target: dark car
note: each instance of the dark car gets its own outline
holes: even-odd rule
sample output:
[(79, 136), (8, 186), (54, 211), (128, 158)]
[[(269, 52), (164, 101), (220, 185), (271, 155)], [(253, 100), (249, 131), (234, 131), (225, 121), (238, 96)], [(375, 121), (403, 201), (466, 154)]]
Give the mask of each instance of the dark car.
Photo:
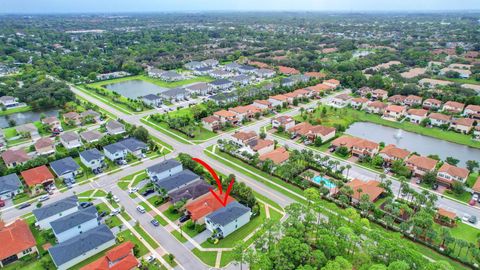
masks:
[(180, 217), (179, 221), (182, 223), (183, 223), (189, 220), (190, 218), (190, 216), (189, 215), (185, 215), (181, 217)]
[(81, 202), (80, 205), (82, 208), (86, 208), (91, 206), (94, 204), (90, 202)]
[(105, 211), (102, 211), (99, 215), (99, 217), (104, 217), (108, 215), (109, 214)]
[(435, 190), (439, 189), (437, 188), (439, 187), (437, 183), (435, 183), (432, 185), (432, 189)]
[(472, 224), (476, 224), (477, 222), (477, 217), (473, 215), (468, 219), (468, 223), (469, 222)]
[(144, 195), (144, 197), (149, 195), (155, 192), (154, 189), (147, 189), (149, 190), (145, 190), (142, 194), (143, 197)]
[(156, 219), (152, 219), (154, 220), (151, 220), (151, 224), (155, 226), (156, 227), (160, 226), (159, 225), (159, 223)]
[(25, 204), (21, 204), (18, 208), (19, 209), (23, 209), (28, 207), (32, 204), (30, 203), (23, 203)]

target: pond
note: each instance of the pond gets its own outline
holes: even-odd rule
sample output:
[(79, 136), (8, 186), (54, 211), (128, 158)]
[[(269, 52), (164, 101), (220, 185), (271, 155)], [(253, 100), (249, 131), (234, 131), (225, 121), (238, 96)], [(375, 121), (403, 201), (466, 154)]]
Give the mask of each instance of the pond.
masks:
[(145, 96), (149, 94), (157, 94), (169, 89), (166, 89), (152, 83), (141, 80), (129, 80), (125, 81), (116, 83), (108, 84), (104, 86), (105, 88), (113, 91), (118, 93), (123, 96), (133, 99), (137, 99), (139, 97)]
[(345, 133), (354, 136), (378, 142), (384, 142), (385, 145), (394, 144), (401, 148), (427, 156), (431, 154), (437, 154), (443, 161), (448, 157), (453, 157), (460, 160), (459, 167), (466, 167), (466, 161), (471, 160), (480, 160), (480, 149), (473, 148), (466, 146), (441, 140), (435, 138), (414, 133), (367, 122), (356, 122), (347, 129)]
[(35, 111), (22, 112), (10, 114), (11, 115), (0, 116), (0, 128), (5, 128), (9, 127), (9, 120), (14, 120), (17, 126), (20, 125), (37, 121), (39, 121), (42, 113), (46, 115), (47, 117), (50, 116), (58, 116), (58, 114), (59, 110), (54, 108), (55, 109), (50, 109)]

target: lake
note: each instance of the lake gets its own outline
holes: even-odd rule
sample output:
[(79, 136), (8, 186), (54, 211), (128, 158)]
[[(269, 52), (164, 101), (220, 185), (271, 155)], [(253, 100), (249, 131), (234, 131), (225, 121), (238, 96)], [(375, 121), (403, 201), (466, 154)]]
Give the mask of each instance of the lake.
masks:
[(394, 144), (401, 148), (427, 156), (431, 154), (436, 154), (443, 160), (450, 156), (460, 160), (459, 167), (466, 167), (466, 160), (480, 160), (480, 149), (473, 148), (466, 146), (441, 140), (435, 138), (401, 130), (401, 135), (399, 139), (397, 139), (399, 131), (398, 129), (388, 127), (372, 123), (364, 122), (356, 122), (347, 129), (345, 133), (354, 136), (378, 142), (384, 142), (385, 145)]
[(123, 96), (133, 99), (137, 99), (139, 97), (145, 96), (149, 94), (157, 94), (169, 89), (166, 89), (152, 83), (141, 80), (129, 80), (121, 82), (104, 85), (104, 87), (108, 89), (118, 93)]
[(39, 121), (42, 113), (46, 115), (47, 117), (50, 116), (58, 116), (59, 109), (47, 109), (46, 110), (34, 111), (22, 112), (10, 114), (11, 115), (0, 116), (0, 128), (5, 128), (9, 127), (8, 121), (11, 119), (15, 121), (17, 126), (20, 125), (37, 121)]

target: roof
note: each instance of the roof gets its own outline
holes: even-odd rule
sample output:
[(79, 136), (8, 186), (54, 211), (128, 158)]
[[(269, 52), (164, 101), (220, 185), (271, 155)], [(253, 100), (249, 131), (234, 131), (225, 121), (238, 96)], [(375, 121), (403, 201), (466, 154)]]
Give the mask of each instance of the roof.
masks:
[(284, 95), (278, 94), (280, 95), (270, 96), (271, 99), (274, 99), (280, 101), (284, 101), (288, 99), (288, 97)]
[(53, 140), (47, 137), (44, 137), (37, 140), (34, 145), (36, 150), (38, 150), (47, 147), (53, 146), (54, 144)]
[(36, 126), (32, 123), (29, 123), (25, 124), (18, 126), (15, 128), (17, 132), (21, 133), (22, 132), (29, 133), (34, 132), (38, 130)]
[(3, 224), (0, 224), (0, 243), (2, 243), (2, 248), (0, 248), (0, 260), (4, 259), (22, 252), (23, 251), (36, 245), (35, 239), (27, 223), (23, 219), (19, 219), (7, 226), (3, 226)]
[(451, 120), (451, 116), (450, 115), (446, 115), (441, 113), (432, 113), (428, 115), (429, 118), (438, 120), (449, 121)]
[(50, 222), (50, 224), (55, 234), (58, 234), (66, 231), (70, 229), (78, 226), (84, 223), (93, 219), (97, 219), (98, 215), (97, 214), (97, 209), (94, 207), (88, 207), (86, 208), (82, 208), (78, 211), (62, 217), (54, 221)]
[(414, 95), (408, 95), (406, 99), (407, 100), (416, 100), (421, 101), (422, 99), (422, 97)]
[(78, 118), (80, 115), (76, 112), (70, 112), (63, 114), (63, 118), (67, 118), (72, 119)]
[(163, 161), (147, 168), (148, 171), (154, 173), (158, 174), (171, 169), (182, 165), (180, 162), (174, 159), (170, 159)]
[(202, 122), (211, 123), (217, 122), (221, 120), (216, 116), (212, 115), (213, 116), (209, 116), (202, 118)]
[(127, 241), (113, 248), (106, 252), (106, 255), (91, 263), (84, 266), (79, 270), (128, 270), (136, 268), (138, 265), (138, 261), (132, 253), (133, 249), (135, 245), (131, 242)]
[(98, 160), (103, 158), (104, 156), (98, 149), (94, 148), (93, 148), (80, 152), (80, 154), (79, 155), (85, 160), (88, 162), (95, 160)]
[(254, 103), (262, 104), (263, 105), (270, 106), (271, 104), (272, 103), (267, 100), (255, 100)]
[(408, 97), (401, 95), (394, 95), (388, 98), (389, 103), (390, 102), (402, 102)]
[(351, 101), (355, 103), (367, 103), (369, 100), (367, 98), (359, 97), (357, 98), (353, 98)]
[(160, 93), (160, 95), (168, 97), (174, 97), (180, 95), (185, 95), (187, 92), (187, 90), (183, 88), (179, 87), (178, 88), (174, 88)]
[(51, 117), (47, 117), (43, 119), (42, 118), (42, 123), (49, 124), (53, 124), (51, 123), (57, 122), (59, 121), (57, 117), (55, 116), (49, 116)]
[(152, 94), (148, 94), (144, 96), (143, 95), (142, 99), (150, 101), (156, 101), (161, 99), (158, 95)]
[(480, 176), (478, 177), (477, 177), (476, 181), (472, 188), (475, 192), (480, 192)]
[(468, 118), (461, 118), (453, 120), (453, 124), (456, 125), (460, 125), (470, 127), (474, 125), (475, 121), (474, 119)]
[(428, 112), (427, 110), (421, 109), (409, 109), (407, 112), (407, 114), (418, 116), (424, 117), (422, 116), (427, 116)]
[(443, 102), (437, 99), (430, 98), (423, 101), (425, 102), (422, 103), (426, 104), (424, 103), (429, 103), (439, 105), (443, 104), (441, 103)]
[(366, 182), (358, 179), (354, 179), (349, 182), (346, 185), (351, 187), (353, 191), (352, 199), (353, 198), (357, 200), (361, 200), (361, 197), (365, 194), (369, 196), (369, 202), (373, 202), (384, 192), (383, 188), (379, 187), (380, 182), (373, 180), (368, 181)]
[(231, 111), (221, 110), (213, 113), (215, 114), (213, 115), (217, 115), (217, 116), (226, 118), (231, 117), (235, 117), (236, 115), (235, 113)]
[(412, 155), (406, 162), (418, 167), (428, 170), (433, 170), (438, 162), (439, 161), (430, 158), (416, 155)]
[(319, 72), (306, 72), (305, 75), (309, 77), (319, 78), (323, 78), (327, 75), (325, 73)]
[(405, 149), (403, 149), (399, 148), (392, 144), (390, 144), (386, 146), (379, 152), (385, 154), (391, 157), (397, 158), (402, 160), (406, 158), (410, 155), (410, 152)]
[(46, 165), (42, 165), (42, 166), (37, 167), (21, 172), (21, 176), (22, 176), (26, 184), (30, 187), (37, 185), (42, 184), (47, 181), (51, 181), (55, 179), (53, 175), (47, 167)]
[(383, 109), (381, 108), (386, 108), (388, 105), (380, 101), (375, 101), (367, 103), (367, 107), (379, 108)]
[(163, 189), (167, 191), (167, 193), (179, 187), (184, 185), (189, 184), (200, 179), (198, 175), (187, 169), (178, 173), (155, 182), (155, 184), (159, 189)]
[[(208, 193), (208, 194), (186, 205), (186, 209), (190, 214), (193, 221), (197, 220), (219, 209), (223, 206), (216, 198), (212, 193)], [(235, 199), (230, 195), (227, 199), (227, 205), (235, 201)]]
[(95, 117), (99, 117), (100, 115), (99, 113), (90, 109), (88, 110), (87, 110), (81, 113), (80, 114), (81, 117), (91, 116)]
[(241, 141), (246, 141), (257, 137), (257, 134), (253, 131), (246, 132), (240, 131), (233, 133), (232, 137), (237, 139)]
[(282, 164), (283, 162), (287, 161), (289, 157), (289, 153), (285, 148), (281, 147), (279, 147), (271, 152), (264, 154), (260, 155), (259, 158), (262, 161), (264, 161), (268, 159), (272, 160), (276, 165)]
[(379, 146), (379, 144), (375, 142), (364, 139), (361, 139), (357, 141), (353, 144), (353, 147), (361, 149), (377, 149)]
[(176, 203), (176, 202), (184, 200), (195, 199), (209, 192), (210, 189), (214, 189), (210, 185), (203, 181), (196, 181), (176, 191), (172, 192), (169, 196), (172, 203)]
[(444, 108), (446, 106), (451, 107), (456, 109), (460, 109), (460, 110), (464, 108), (465, 105), (462, 103), (457, 102), (453, 101), (448, 101), (444, 104)]
[(439, 172), (447, 173), (448, 174), (452, 176), (457, 177), (464, 179), (466, 179), (467, 178), (469, 174), (469, 170), (451, 165), (445, 162), (438, 171)]
[(297, 69), (289, 67), (283, 66), (278, 66), (279, 72), (285, 74), (298, 74), (300, 73)]
[(467, 108), (464, 108), (470, 110), (475, 111), (480, 111), (480, 105), (475, 105), (471, 104), (465, 107)]
[(274, 145), (274, 141), (270, 140), (258, 139), (259, 140), (255, 140), (255, 145), (253, 146), (253, 150), (256, 151), (258, 151), (267, 147)]
[(390, 111), (396, 112), (400, 112), (404, 111), (406, 107), (405, 106), (393, 105), (388, 105), (385, 110)]
[(437, 214), (440, 216), (446, 217), (453, 220), (454, 219), (457, 217), (456, 213), (447, 210), (442, 208), (439, 208)]
[(353, 146), (354, 144), (362, 139), (357, 137), (343, 136), (340, 137), (332, 141), (332, 145), (336, 147), (339, 147), (344, 146), (348, 148), (354, 147)]
[(106, 128), (109, 129), (113, 129), (124, 128), (124, 125), (119, 122), (115, 120), (111, 120), (106, 123)]
[(251, 209), (235, 201), (217, 210), (210, 214), (205, 218), (207, 218), (213, 223), (223, 226), (227, 225), (233, 221), (246, 214), (247, 213), (251, 212)]
[(89, 130), (91, 131), (87, 131), (80, 133), (80, 136), (85, 140), (89, 142), (99, 140), (104, 136), (103, 134), (96, 130)]
[(1, 154), (2, 158), (6, 164), (18, 163), (22, 163), (27, 161), (31, 159), (25, 151), (24, 149), (19, 149), (15, 150), (9, 149)]
[(17, 191), (22, 185), (21, 181), (15, 173), (13, 173), (8, 175), (2, 176), (0, 178), (0, 194), (5, 194), (5, 193)]
[(210, 82), (210, 84), (218, 86), (221, 85), (231, 84), (232, 82), (230, 80), (224, 79), (219, 79), (217, 80), (216, 80), (212, 82)]
[(61, 140), (68, 142), (78, 140), (80, 139), (79, 135), (75, 132), (69, 131), (60, 135)]
[(209, 87), (207, 83), (203, 82), (199, 82), (186, 87), (188, 90), (195, 91), (204, 91), (209, 89)]
[(75, 161), (72, 157), (67, 157), (62, 159), (54, 161), (49, 164), (51, 169), (52, 169), (57, 176), (60, 176), (67, 173), (76, 171), (80, 169), (80, 167)]
[(352, 97), (347, 94), (340, 94), (338, 95), (337, 95), (333, 98), (338, 99), (345, 101), (350, 100)]
[(117, 142), (115, 143), (114, 143), (104, 146), (103, 149), (112, 154), (114, 154), (114, 153), (127, 150), (127, 148), (125, 146), (118, 142)]
[(43, 205), (42, 207), (35, 209), (32, 211), (34, 216), (35, 216), (37, 221), (40, 221), (47, 218), (67, 210), (73, 208), (77, 207), (78, 209), (78, 200), (77, 196), (70, 196), (68, 197), (63, 199), (49, 204)]
[(123, 146), (131, 152), (134, 152), (139, 150), (143, 150), (148, 148), (147, 144), (135, 138), (129, 137), (131, 138), (128, 138), (118, 142), (119, 144)]
[(108, 227), (103, 224), (64, 242), (58, 244), (52, 247), (48, 250), (56, 266), (60, 266), (82, 255), (110, 241), (115, 240), (115, 237)]
[(278, 122), (282, 124), (288, 123), (290, 122), (294, 122), (294, 119), (290, 116), (283, 115), (273, 118), (273, 120)]

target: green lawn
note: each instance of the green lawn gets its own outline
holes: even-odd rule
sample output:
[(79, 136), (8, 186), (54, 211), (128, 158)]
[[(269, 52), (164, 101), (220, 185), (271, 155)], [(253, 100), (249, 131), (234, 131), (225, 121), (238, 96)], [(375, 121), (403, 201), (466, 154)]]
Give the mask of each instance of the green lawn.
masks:
[(172, 267), (178, 266), (177, 265), (177, 264), (175, 260), (174, 261), (174, 257), (173, 260), (171, 260), (169, 254), (165, 254), (164, 256), (161, 257)]
[(183, 235), (183, 232), (182, 234), (179, 232), (175, 230), (174, 230), (172, 231), (171, 232), (171, 233), (179, 242), (184, 243), (188, 241)]
[(234, 258), (233, 257), (234, 255), (232, 251), (223, 251), (222, 254), (220, 265), (220, 267), (224, 267), (228, 264), (233, 261)]
[[(101, 89), (106, 93), (108, 93), (107, 96), (100, 95), (92, 91), (80, 86), (76, 86), (77, 89), (90, 96), (106, 104), (107, 105), (112, 107), (126, 114), (131, 114), (135, 112), (134, 110), (133, 110), (128, 106), (123, 103), (127, 104), (131, 103), (129, 100), (122, 96), (119, 96), (119, 101), (121, 102), (117, 102), (113, 101), (113, 92), (101, 87), (97, 87)], [(142, 111), (142, 109), (139, 110)]]
[(479, 173), (477, 172), (475, 173), (471, 173), (468, 178), (466, 182), (466, 185), (469, 187), (473, 187), (473, 186), (477, 180), (478, 176), (479, 178)]
[(157, 215), (153, 218), (155, 219), (159, 222), (161, 226), (165, 226), (168, 225), (168, 222), (161, 217), (160, 215)]
[(18, 107), (5, 110), (6, 111), (0, 110), (0, 116), (8, 115), (10, 114), (24, 112), (30, 111), (33, 109), (29, 106), (25, 106), (21, 107)]
[(201, 261), (210, 266), (215, 266), (217, 252), (207, 251), (203, 251), (205, 252), (200, 251), (196, 248), (191, 251), (201, 260)]
[(143, 243), (129, 230), (127, 230), (120, 232), (117, 236), (117, 238), (123, 238), (125, 242), (126, 241), (130, 241), (136, 245), (138, 246), (139, 250), (139, 254), (138, 254), (140, 257), (146, 255), (149, 251)]
[(89, 190), (85, 191), (76, 195), (79, 197), (89, 197), (96, 191), (94, 190)]
[(179, 219), (182, 215), (182, 213), (177, 211), (176, 213), (172, 213), (171, 211), (167, 209), (167, 210), (162, 213), (166, 216), (166, 217), (172, 221), (175, 221)]
[[(218, 135), (217, 133), (208, 130), (202, 127), (200, 123), (198, 123), (193, 127), (195, 128), (193, 133), (194, 137), (192, 138), (184, 134), (179, 131), (169, 128), (168, 124), (164, 122), (156, 122), (152, 119), (147, 118), (143, 119), (142, 118), (142, 122), (163, 133), (181, 142), (190, 141), (203, 141), (208, 140)], [(172, 133), (170, 133), (165, 131), (164, 129), (166, 129)], [(170, 134), (173, 133), (177, 136)]]
[(141, 236), (151, 247), (155, 249), (159, 247), (159, 245), (154, 239), (150, 237), (150, 235), (145, 232), (139, 225), (135, 225), (134, 228)]

